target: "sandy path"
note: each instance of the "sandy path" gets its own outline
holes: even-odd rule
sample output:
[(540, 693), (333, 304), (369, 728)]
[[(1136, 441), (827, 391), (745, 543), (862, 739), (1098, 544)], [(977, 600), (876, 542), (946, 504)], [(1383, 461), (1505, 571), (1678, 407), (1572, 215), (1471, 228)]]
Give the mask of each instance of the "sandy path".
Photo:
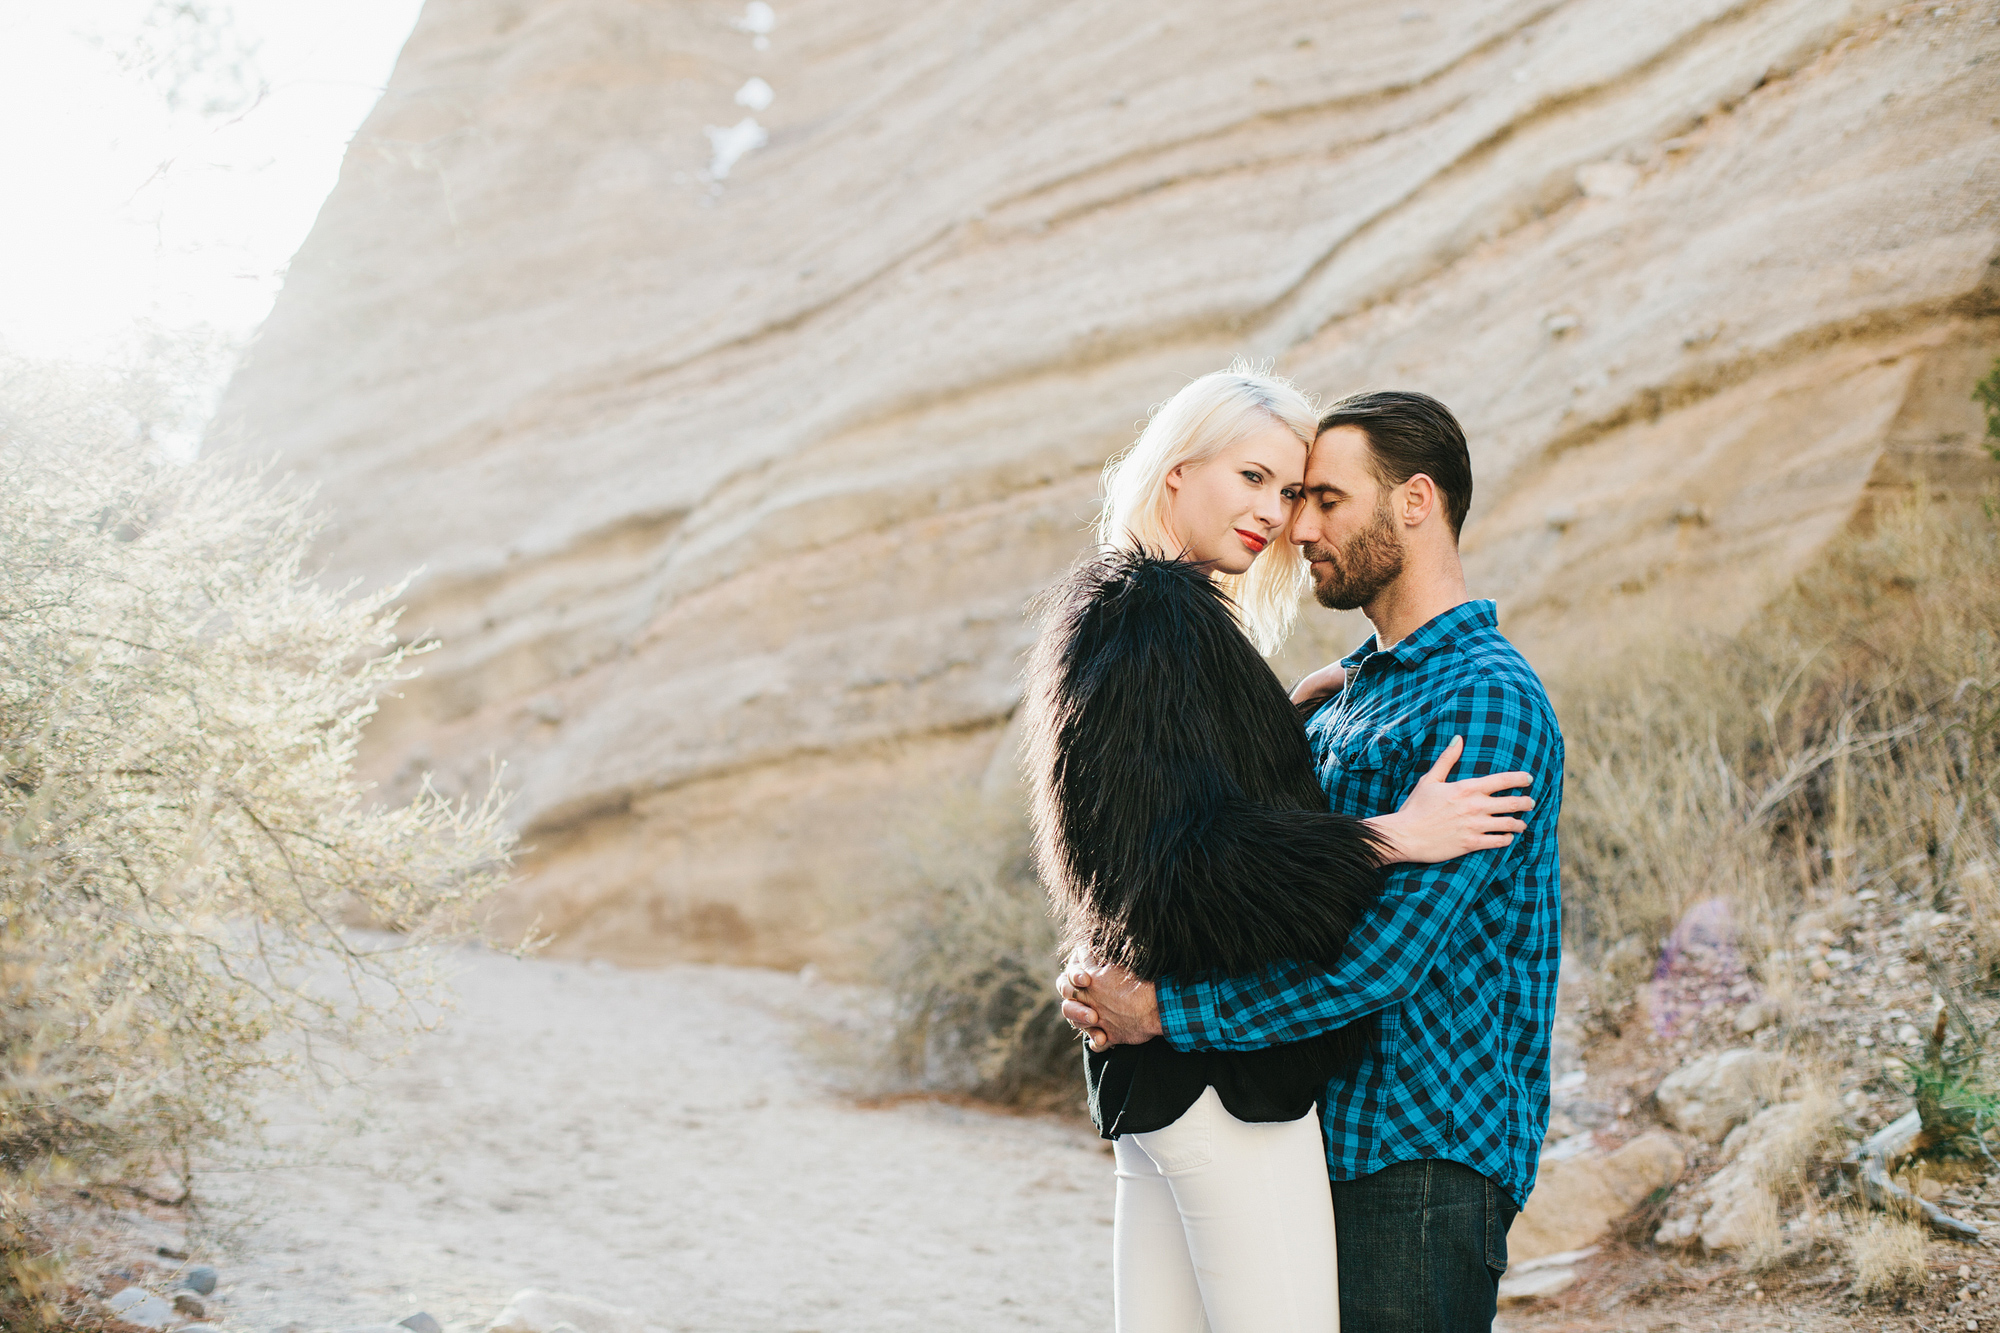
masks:
[(206, 1190), (228, 1231), (216, 1256), (225, 1280), (217, 1313), (231, 1329), (268, 1330), (294, 1320), (312, 1329), (388, 1321), (425, 1308), (452, 1330), (482, 1329), (515, 1290), (534, 1285), (639, 1308), (659, 1330), (1108, 1330), (1111, 1164), (1086, 1129), (925, 1103), (861, 1110), (833, 1093), (798, 1049), (803, 1015), (830, 1002), (830, 992), (787, 975), (708, 966), (634, 972), (468, 952), (457, 980), (457, 1010), (405, 1060), (372, 1078), (370, 1090), (315, 1109), (300, 1099), (268, 1107), (276, 1139), (325, 1153), (317, 1164), (209, 1177)]

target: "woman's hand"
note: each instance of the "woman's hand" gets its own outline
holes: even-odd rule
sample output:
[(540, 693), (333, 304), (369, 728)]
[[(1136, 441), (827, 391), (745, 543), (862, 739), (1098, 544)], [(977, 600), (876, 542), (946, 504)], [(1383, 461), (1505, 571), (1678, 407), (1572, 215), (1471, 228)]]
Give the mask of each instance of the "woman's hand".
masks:
[(1313, 672), (1302, 679), (1293, 688), (1290, 695), (1291, 702), (1296, 706), (1318, 701), (1339, 693), (1344, 688), (1345, 678), (1344, 668), (1336, 662)]
[(1443, 862), (1475, 851), (1511, 845), (1514, 835), (1525, 831), (1525, 821), (1512, 815), (1533, 809), (1535, 802), (1525, 795), (1501, 796), (1498, 792), (1529, 788), (1533, 775), (1518, 771), (1452, 781), (1447, 777), (1464, 749), (1463, 737), (1454, 737), (1431, 770), (1418, 781), (1414, 790), (1396, 812), (1363, 821), (1390, 842), (1384, 864)]

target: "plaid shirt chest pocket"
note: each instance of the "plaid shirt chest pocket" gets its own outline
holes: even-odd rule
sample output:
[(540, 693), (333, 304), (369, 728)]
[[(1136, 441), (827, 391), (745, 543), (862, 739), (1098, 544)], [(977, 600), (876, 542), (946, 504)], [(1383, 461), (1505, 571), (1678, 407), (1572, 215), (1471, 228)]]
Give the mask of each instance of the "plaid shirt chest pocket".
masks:
[(1334, 812), (1361, 816), (1396, 809), (1407, 793), (1411, 749), (1408, 744), (1383, 725), (1354, 727), (1348, 735), (1336, 734), (1332, 744), (1328, 745), (1320, 780)]

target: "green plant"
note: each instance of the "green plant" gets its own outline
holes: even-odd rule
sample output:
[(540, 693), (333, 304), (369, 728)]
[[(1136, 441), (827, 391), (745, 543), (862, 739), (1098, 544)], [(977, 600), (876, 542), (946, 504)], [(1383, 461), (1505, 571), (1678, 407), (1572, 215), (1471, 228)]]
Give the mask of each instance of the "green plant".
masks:
[(1983, 408), (1986, 419), (1985, 437), (1989, 442), (1988, 451), (1996, 460), (2000, 460), (2000, 358), (1996, 360), (1990, 373), (1975, 386), (1972, 396)]
[[(17, 363), (0, 366), (0, 765), (0, 1250), (0, 1300), (42, 1319), (58, 1278), (36, 1241), (38, 1208), (71, 1187), (174, 1172), (184, 1196), (196, 1152), (246, 1126), (260, 1076), (297, 1071), (369, 1031), (421, 1025), (428, 942), (454, 935), (507, 872), (510, 844), (496, 791), (481, 802), (453, 802), (429, 790), (404, 808), (378, 806), (351, 774), (357, 741), (379, 695), (410, 674), (410, 650), (394, 639), (394, 589), (358, 598), (317, 585), (307, 562), (316, 527), (307, 498), (203, 462), (170, 462), (146, 443), (155, 394), (127, 377), (82, 378)], [(359, 936), (347, 923), (364, 923), (396, 933)]]

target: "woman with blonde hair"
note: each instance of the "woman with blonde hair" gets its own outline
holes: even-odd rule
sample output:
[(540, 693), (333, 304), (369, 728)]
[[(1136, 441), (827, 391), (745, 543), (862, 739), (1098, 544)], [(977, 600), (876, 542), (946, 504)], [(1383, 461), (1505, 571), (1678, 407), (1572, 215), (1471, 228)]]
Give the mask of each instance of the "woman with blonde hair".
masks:
[[(1212, 972), (1241, 976), (1283, 959), (1333, 960), (1378, 891), (1380, 865), (1448, 860), (1520, 831), (1525, 798), (1492, 794), (1525, 783), (1521, 773), (1445, 782), (1458, 748), (1449, 749), (1397, 813), (1361, 821), (1329, 813), (1299, 718), (1262, 657), (1283, 642), (1308, 576), (1288, 533), (1317, 424), (1314, 405), (1289, 382), (1241, 365), (1195, 379), (1154, 413), (1132, 448), (1107, 467), (1098, 549), (1048, 596), (1048, 618), (1028, 672), (1026, 743), (1039, 865), (1073, 949), (1151, 980)], [(1249, 1053), (1179, 1052), (1160, 1040), (1085, 1053), (1092, 1118), (1115, 1154), (1114, 1284), (1119, 1333), (1326, 1333), (1339, 1325), (1333, 1216), (1316, 1104), (1330, 1075), (1357, 1058), (1355, 1028)]]

